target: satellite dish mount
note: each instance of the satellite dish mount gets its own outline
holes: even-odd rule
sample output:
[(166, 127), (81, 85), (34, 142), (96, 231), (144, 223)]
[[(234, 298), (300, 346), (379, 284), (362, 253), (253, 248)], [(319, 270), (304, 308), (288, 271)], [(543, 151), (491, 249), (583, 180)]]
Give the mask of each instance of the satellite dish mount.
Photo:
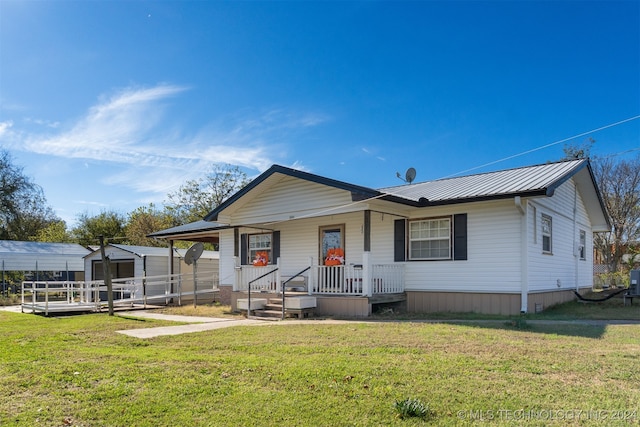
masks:
[(197, 305), (197, 261), (202, 254), (204, 248), (202, 242), (197, 242), (190, 247), (187, 251), (184, 257), (184, 260), (187, 265), (193, 264), (194, 298), (194, 307), (198, 306)]

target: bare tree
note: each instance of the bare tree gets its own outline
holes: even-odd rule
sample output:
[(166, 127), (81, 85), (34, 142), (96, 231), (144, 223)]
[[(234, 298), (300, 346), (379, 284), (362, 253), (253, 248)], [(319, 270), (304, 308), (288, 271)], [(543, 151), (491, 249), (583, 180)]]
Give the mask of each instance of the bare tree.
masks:
[(594, 239), (594, 244), (603, 257), (612, 272), (619, 271), (623, 264), (623, 258), (625, 254), (629, 254), (640, 238), (640, 156), (632, 160), (623, 160), (615, 163), (611, 158), (598, 159), (593, 165), (594, 173), (605, 205), (612, 223), (612, 230), (608, 233), (597, 233)]

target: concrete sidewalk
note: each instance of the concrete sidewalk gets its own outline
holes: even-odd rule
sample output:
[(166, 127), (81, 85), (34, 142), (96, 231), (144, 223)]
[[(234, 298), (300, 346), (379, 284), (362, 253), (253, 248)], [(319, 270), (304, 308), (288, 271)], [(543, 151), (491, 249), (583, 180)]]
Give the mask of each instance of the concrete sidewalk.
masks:
[(128, 336), (145, 339), (156, 337), (206, 331), (237, 326), (247, 326), (261, 324), (265, 324), (264, 321), (248, 319), (217, 318), (192, 316), (172, 315), (151, 312), (149, 311), (129, 311), (116, 313), (117, 316), (132, 318), (164, 320), (186, 323), (182, 325), (123, 330), (117, 332)]

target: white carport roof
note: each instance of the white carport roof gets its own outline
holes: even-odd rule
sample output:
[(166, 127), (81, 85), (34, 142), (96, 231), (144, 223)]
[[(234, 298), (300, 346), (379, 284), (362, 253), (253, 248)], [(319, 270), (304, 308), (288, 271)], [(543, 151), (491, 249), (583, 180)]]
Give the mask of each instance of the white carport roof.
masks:
[(84, 271), (84, 261), (83, 257), (92, 251), (78, 244), (33, 242), (0, 240), (0, 268), (4, 271)]
[[(115, 248), (132, 254), (140, 258), (147, 256), (151, 256), (168, 257), (169, 253), (169, 248), (128, 245), (115, 244), (109, 244), (104, 247), (108, 255), (110, 248)], [(203, 251), (200, 257), (202, 259), (219, 259), (219, 252), (215, 251)], [(174, 254), (183, 259), (187, 250), (188, 249), (181, 249), (173, 248)], [(85, 255), (91, 255), (100, 251), (99, 247), (92, 252)]]

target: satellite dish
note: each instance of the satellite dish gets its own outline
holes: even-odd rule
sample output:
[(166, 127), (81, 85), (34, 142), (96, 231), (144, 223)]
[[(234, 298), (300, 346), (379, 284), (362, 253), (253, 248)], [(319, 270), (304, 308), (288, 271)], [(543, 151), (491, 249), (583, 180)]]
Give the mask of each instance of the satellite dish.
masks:
[(396, 176), (400, 179), (407, 183), (411, 184), (415, 178), (416, 176), (416, 170), (412, 167), (406, 171), (404, 180), (401, 176), (399, 172), (396, 172)]
[(193, 263), (197, 261), (202, 254), (203, 250), (203, 244), (202, 242), (198, 242), (194, 244), (187, 250), (187, 251), (185, 255), (184, 260), (187, 265), (191, 265)]
[(416, 170), (412, 167), (410, 167), (406, 172), (405, 177), (405, 181), (410, 184), (412, 183), (416, 176)]

